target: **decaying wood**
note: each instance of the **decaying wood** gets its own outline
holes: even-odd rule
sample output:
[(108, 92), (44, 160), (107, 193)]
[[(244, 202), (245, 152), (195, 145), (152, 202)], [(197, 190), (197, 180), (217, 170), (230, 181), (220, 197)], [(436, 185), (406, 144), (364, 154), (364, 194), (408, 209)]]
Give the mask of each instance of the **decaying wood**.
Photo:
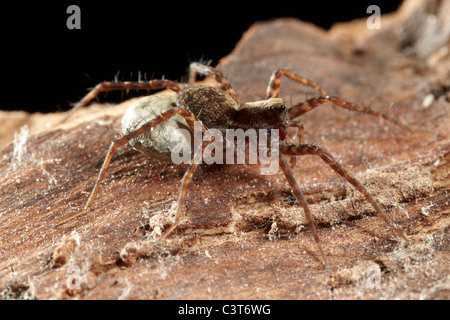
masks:
[[(325, 270), (302, 212), (287, 187), (277, 194), (268, 194), (282, 176), (259, 176), (257, 167), (232, 165), (203, 167), (189, 189), (186, 204), (186, 217), (170, 238), (161, 244), (155, 241), (170, 218), (185, 167), (150, 159), (126, 146), (115, 155), (90, 213), (56, 228), (51, 225), (82, 208), (92, 187), (110, 142), (119, 137), (120, 119), (132, 100), (116, 106), (92, 105), (78, 112), (64, 125), (54, 125), (61, 115), (32, 115), (1, 112), (2, 124), (17, 119), (15, 128), (2, 127), (2, 138), (15, 131), (17, 136), (2, 139), (0, 191), (0, 298), (65, 298), (226, 299), (321, 299), (450, 298), (449, 254), (450, 196), (450, 19), (450, 1), (417, 1), (409, 0), (395, 13), (383, 17), (380, 31), (367, 29), (365, 19), (338, 25), (327, 32), (307, 23), (291, 19), (257, 23), (247, 31), (232, 53), (221, 61), (220, 66), (244, 102), (262, 99), (271, 72), (281, 67), (290, 69), (321, 84), (328, 93), (393, 115), (417, 130), (408, 132), (376, 118), (324, 106), (301, 117), (305, 130), (304, 141), (317, 144), (330, 152), (365, 185), (410, 240), (409, 244), (402, 242), (375, 213), (365, 199), (316, 158), (298, 158), (295, 174), (306, 194), (332, 270)], [(281, 95), (291, 102), (301, 101), (317, 93), (283, 78)]]

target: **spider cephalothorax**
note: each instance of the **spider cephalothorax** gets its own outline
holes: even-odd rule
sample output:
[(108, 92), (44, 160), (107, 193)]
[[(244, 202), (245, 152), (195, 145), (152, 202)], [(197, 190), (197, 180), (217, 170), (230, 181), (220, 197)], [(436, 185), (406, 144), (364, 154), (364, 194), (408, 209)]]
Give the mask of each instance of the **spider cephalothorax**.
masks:
[[(201, 121), (206, 128), (213, 128), (218, 129), (224, 133), (226, 129), (241, 129), (245, 130), (250, 129), (278, 129), (285, 133), (287, 126), (287, 114), (284, 100), (280, 98), (270, 98), (266, 100), (244, 103), (240, 104), (235, 100), (226, 92), (214, 87), (201, 85), (187, 88), (181, 91), (176, 98), (176, 105), (192, 112), (197, 120)], [(285, 134), (280, 134), (281, 139), (284, 139)]]
[[(362, 184), (346, 171), (329, 153), (314, 145), (300, 143), (304, 128), (295, 118), (321, 105), (330, 102), (338, 107), (377, 116), (409, 130), (407, 126), (385, 114), (346, 101), (337, 97), (331, 97), (315, 82), (299, 76), (289, 70), (281, 69), (273, 73), (268, 86), (265, 100), (240, 103), (237, 95), (227, 80), (218, 69), (193, 62), (190, 67), (190, 79), (187, 85), (168, 80), (154, 80), (143, 82), (104, 82), (99, 84), (80, 101), (66, 117), (75, 110), (85, 105), (101, 92), (116, 90), (145, 89), (151, 90), (168, 89), (176, 93), (176, 97), (163, 94), (154, 95), (143, 98), (129, 109), (122, 120), (123, 137), (112, 143), (91, 194), (83, 210), (57, 223), (58, 225), (86, 212), (91, 205), (110, 161), (117, 148), (129, 143), (140, 152), (166, 160), (171, 159), (167, 155), (177, 145), (179, 136), (176, 132), (180, 129), (186, 129), (193, 134), (196, 122), (201, 124), (202, 130), (215, 129), (222, 133), (232, 130), (278, 130), (277, 148), (280, 168), (293, 192), (304, 211), (325, 264), (327, 260), (321, 247), (319, 238), (305, 198), (291, 170), (294, 161), (289, 164), (284, 155), (294, 158), (303, 155), (314, 155), (319, 157), (341, 176), (363, 194), (391, 229), (406, 240), (405, 236), (392, 224), (376, 201), (367, 191)], [(282, 75), (319, 91), (321, 95), (287, 108), (284, 100), (279, 98), (280, 82)], [(198, 165), (194, 160), (188, 167), (181, 184), (177, 205), (177, 210), (174, 224), (166, 230), (161, 239), (166, 238), (178, 224), (188, 185)], [(219, 86), (194, 85), (196, 73), (214, 77)], [(194, 151), (193, 158), (202, 153), (211, 141), (207, 141), (200, 144)], [(287, 137), (289, 128), (296, 129), (296, 135)]]

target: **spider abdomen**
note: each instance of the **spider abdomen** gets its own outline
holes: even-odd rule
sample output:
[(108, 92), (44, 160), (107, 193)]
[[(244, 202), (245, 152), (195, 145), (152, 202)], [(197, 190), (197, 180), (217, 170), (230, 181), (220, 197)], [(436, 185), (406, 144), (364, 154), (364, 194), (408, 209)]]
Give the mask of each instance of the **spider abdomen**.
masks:
[[(182, 132), (178, 129), (185, 129), (189, 130), (186, 120), (180, 115), (175, 115), (170, 119), (147, 131), (135, 138), (130, 140), (129, 143), (135, 149), (151, 157), (157, 158), (161, 160), (170, 160), (170, 153), (175, 146), (179, 145), (183, 138)], [(125, 135), (135, 130), (149, 121), (154, 119), (162, 113), (176, 107), (174, 96), (165, 94), (157, 94), (146, 96), (135, 103), (128, 109), (122, 119), (122, 133)]]

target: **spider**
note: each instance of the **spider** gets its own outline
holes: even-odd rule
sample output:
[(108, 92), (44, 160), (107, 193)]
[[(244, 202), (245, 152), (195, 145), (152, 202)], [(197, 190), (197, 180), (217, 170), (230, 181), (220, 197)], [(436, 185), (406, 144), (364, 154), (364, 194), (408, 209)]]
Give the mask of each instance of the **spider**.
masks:
[[(237, 94), (219, 69), (195, 62), (190, 64), (189, 82), (185, 84), (166, 79), (134, 82), (101, 82), (94, 88), (71, 110), (65, 116), (62, 122), (73, 112), (87, 104), (100, 93), (115, 90), (136, 90), (143, 89), (150, 90), (167, 89), (176, 93), (176, 97), (150, 98), (158, 95), (150, 96), (131, 111), (129, 109), (123, 119), (123, 136), (111, 144), (95, 184), (83, 210), (55, 224), (60, 225), (88, 211), (93, 202), (101, 181), (116, 150), (128, 143), (139, 151), (151, 156), (167, 156), (167, 150), (163, 150), (170, 142), (158, 140), (148, 134), (158, 130), (159, 126), (172, 122), (176, 126), (186, 126), (194, 130), (194, 121), (200, 121), (204, 128), (216, 128), (222, 131), (239, 128), (246, 129), (279, 129), (279, 165), (283, 174), (304, 212), (321, 256), (323, 264), (328, 268), (328, 262), (306, 200), (302, 191), (292, 172), (293, 160), (296, 156), (309, 155), (318, 156), (338, 174), (362, 193), (378, 214), (395, 233), (407, 241), (406, 237), (388, 218), (377, 202), (360, 182), (347, 171), (327, 152), (316, 145), (300, 143), (304, 128), (296, 118), (305, 113), (323, 104), (331, 103), (338, 107), (377, 116), (408, 130), (412, 130), (397, 120), (383, 113), (355, 104), (334, 96), (329, 96), (320, 85), (309, 79), (299, 76), (289, 69), (280, 69), (272, 73), (266, 93), (265, 100), (252, 102), (240, 103)], [(286, 107), (286, 102), (279, 97), (281, 80), (283, 76), (301, 84), (308, 86), (318, 91), (320, 95), (306, 100), (290, 107)], [(199, 164), (194, 162), (189, 164), (182, 180), (178, 195), (177, 208), (174, 222), (165, 232), (159, 240), (167, 238), (176, 227), (179, 221), (188, 186)], [(194, 85), (197, 74), (214, 78), (217, 83), (217, 87), (205, 85)], [(203, 142), (195, 151), (194, 157), (204, 150), (207, 143)], [(296, 137), (288, 137), (288, 128), (298, 129)], [(291, 162), (287, 161), (286, 157), (291, 157)]]

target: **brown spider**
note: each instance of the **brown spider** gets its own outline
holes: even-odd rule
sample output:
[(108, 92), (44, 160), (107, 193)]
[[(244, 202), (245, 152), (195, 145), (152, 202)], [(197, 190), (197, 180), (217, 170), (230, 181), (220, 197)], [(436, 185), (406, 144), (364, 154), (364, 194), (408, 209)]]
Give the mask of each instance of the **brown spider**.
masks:
[[(283, 155), (291, 156), (312, 155), (318, 156), (336, 172), (362, 193), (390, 228), (407, 241), (406, 236), (392, 224), (376, 201), (368, 192), (362, 184), (349, 173), (328, 153), (317, 146), (310, 144), (300, 144), (303, 127), (295, 118), (323, 104), (330, 102), (338, 107), (370, 114), (387, 120), (403, 128), (410, 130), (407, 126), (387, 115), (346, 101), (337, 97), (329, 96), (317, 83), (299, 76), (287, 69), (280, 69), (272, 74), (267, 90), (266, 100), (239, 104), (236, 92), (231, 87), (229, 82), (218, 69), (197, 63), (191, 63), (189, 84), (183, 84), (168, 80), (154, 80), (142, 82), (102, 82), (93, 89), (66, 115), (64, 120), (74, 111), (88, 103), (101, 92), (117, 90), (130, 90), (145, 89), (149, 90), (168, 89), (177, 93), (176, 98), (167, 98), (163, 101), (155, 101), (162, 106), (153, 116), (135, 110), (131, 116), (131, 124), (123, 126), (124, 136), (111, 144), (95, 185), (83, 210), (57, 223), (59, 225), (82, 214), (86, 213), (93, 202), (101, 181), (115, 151), (128, 142), (141, 152), (152, 155), (164, 153), (158, 148), (158, 144), (165, 144), (145, 135), (156, 130), (155, 126), (173, 121), (175, 116), (180, 115), (190, 129), (194, 131), (194, 121), (201, 121), (203, 128), (216, 128), (223, 132), (227, 129), (279, 129), (279, 164), (289, 185), (305, 213), (325, 266), (329, 266), (321, 246), (318, 234), (304, 195), (291, 170), (293, 162), (289, 164)], [(282, 76), (311, 87), (319, 91), (320, 95), (288, 108), (284, 100), (279, 98), (280, 84)], [(188, 167), (182, 180), (177, 203), (177, 209), (174, 223), (160, 239), (165, 239), (174, 229), (179, 221), (182, 207), (188, 186), (198, 165), (194, 161)], [(197, 74), (214, 77), (218, 84), (218, 88), (203, 85), (193, 86)], [(288, 143), (287, 132), (290, 127), (298, 128), (294, 143)], [(196, 149), (194, 157), (209, 144), (204, 142)], [(145, 103), (142, 108), (153, 108)]]

